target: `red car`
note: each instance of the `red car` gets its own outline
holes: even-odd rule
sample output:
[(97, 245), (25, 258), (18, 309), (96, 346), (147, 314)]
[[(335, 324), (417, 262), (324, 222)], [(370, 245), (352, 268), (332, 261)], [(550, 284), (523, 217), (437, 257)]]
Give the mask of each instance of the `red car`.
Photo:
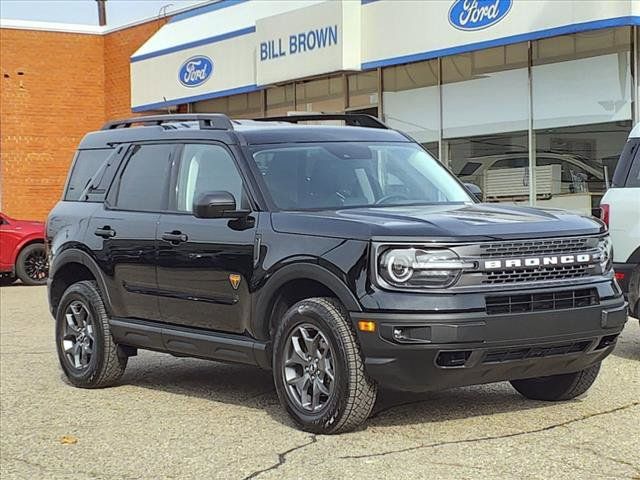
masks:
[(25, 285), (41, 285), (46, 283), (48, 274), (48, 264), (44, 241), (44, 226), (42, 222), (15, 220), (0, 213), (0, 285), (9, 285), (19, 278)]

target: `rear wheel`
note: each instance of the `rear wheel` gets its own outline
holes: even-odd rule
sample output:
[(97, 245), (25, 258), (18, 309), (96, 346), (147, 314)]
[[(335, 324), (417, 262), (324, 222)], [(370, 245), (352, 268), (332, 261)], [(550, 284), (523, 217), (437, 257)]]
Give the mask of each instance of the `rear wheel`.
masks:
[(40, 243), (36, 243), (27, 246), (22, 249), (19, 254), (15, 266), (17, 276), (25, 285), (42, 285), (46, 283), (48, 275), (48, 263), (44, 245)]
[(376, 398), (376, 386), (366, 375), (358, 344), (347, 313), (339, 302), (330, 298), (312, 298), (298, 302), (287, 311), (279, 326), (274, 339), (273, 370), (274, 380), (280, 401), (291, 416), (304, 430), (316, 433), (340, 433), (356, 428), (368, 418)]
[(95, 281), (81, 281), (70, 286), (63, 295), (58, 308), (56, 318), (56, 343), (60, 364), (68, 380), (77, 387), (88, 388), (108, 387), (116, 383), (124, 372), (127, 362), (127, 357), (119, 351), (111, 335), (108, 317)]
[(594, 382), (600, 369), (600, 362), (592, 366), (579, 372), (520, 380), (514, 380), (510, 382), (511, 384), (519, 393), (528, 398), (536, 400), (553, 401), (563, 401), (572, 399), (586, 392)]

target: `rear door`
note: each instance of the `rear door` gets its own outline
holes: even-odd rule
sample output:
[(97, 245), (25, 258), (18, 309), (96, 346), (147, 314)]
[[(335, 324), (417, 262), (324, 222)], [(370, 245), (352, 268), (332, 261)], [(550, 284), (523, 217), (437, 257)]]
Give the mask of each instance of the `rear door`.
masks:
[(158, 271), (159, 303), (162, 320), (169, 323), (229, 332), (243, 332), (250, 317), (250, 286), (253, 273), (253, 258), (257, 216), (251, 216), (245, 220), (223, 218), (209, 219), (195, 218), (192, 213), (193, 202), (201, 193), (215, 191), (228, 191), (235, 197), (237, 208), (250, 208), (242, 178), (231, 152), (222, 144), (202, 143), (184, 144), (179, 155), (180, 159), (172, 181), (170, 204), (171, 212), (161, 215), (157, 236), (159, 257)]
[(87, 241), (106, 276), (108, 294), (114, 316), (156, 320), (160, 317), (158, 305), (156, 272), (157, 260), (157, 248), (156, 235), (160, 213), (167, 208), (170, 175), (176, 144), (132, 144), (112, 184), (103, 207), (90, 218), (87, 233)]

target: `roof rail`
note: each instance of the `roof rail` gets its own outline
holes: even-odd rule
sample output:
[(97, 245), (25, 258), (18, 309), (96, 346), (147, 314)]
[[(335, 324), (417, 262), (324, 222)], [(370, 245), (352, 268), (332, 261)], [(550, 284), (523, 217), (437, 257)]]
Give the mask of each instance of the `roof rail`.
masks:
[(344, 121), (346, 125), (351, 126), (365, 127), (385, 129), (389, 129), (389, 127), (376, 117), (367, 114), (351, 113), (325, 113), (299, 114), (295, 113), (287, 116), (279, 116), (253, 119), (256, 121), (274, 121), (296, 123), (306, 121), (331, 120), (340, 120)]
[(102, 130), (108, 130), (122, 128), (130, 128), (133, 124), (154, 125), (161, 125), (167, 123), (171, 123), (197, 121), (201, 130), (207, 129), (218, 130), (233, 130), (233, 126), (229, 117), (223, 114), (166, 114), (162, 115), (144, 116), (135, 117), (107, 122), (103, 125)]

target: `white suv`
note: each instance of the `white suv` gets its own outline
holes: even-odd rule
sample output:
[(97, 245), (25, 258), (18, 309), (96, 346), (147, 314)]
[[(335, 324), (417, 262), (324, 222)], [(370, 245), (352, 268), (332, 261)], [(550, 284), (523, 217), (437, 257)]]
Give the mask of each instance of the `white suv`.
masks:
[(612, 184), (601, 201), (601, 219), (608, 224), (613, 245), (613, 252), (614, 268), (618, 282), (628, 298), (631, 313), (640, 318), (640, 124), (633, 129), (623, 150), (612, 180)]

